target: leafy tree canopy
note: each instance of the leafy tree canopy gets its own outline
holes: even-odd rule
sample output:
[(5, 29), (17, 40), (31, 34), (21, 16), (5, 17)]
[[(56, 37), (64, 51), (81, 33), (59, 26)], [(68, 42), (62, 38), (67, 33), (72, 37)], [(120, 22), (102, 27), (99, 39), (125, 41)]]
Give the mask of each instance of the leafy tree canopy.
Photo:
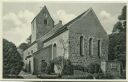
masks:
[[(109, 50), (108, 48), (109, 52), (109, 60), (118, 60), (122, 62), (123, 63), (123, 67), (125, 68), (126, 58), (125, 60), (126, 56), (126, 21), (123, 20), (126, 20), (126, 6), (124, 6), (122, 10), (122, 12), (120, 16), (118, 17), (119, 21), (120, 22), (117, 22), (114, 26), (112, 34), (109, 35)], [(118, 33), (115, 33), (116, 32)]]
[(124, 6), (122, 10), (120, 17), (119, 15), (118, 18), (120, 20), (126, 20), (126, 6)]
[(23, 51), (29, 47), (29, 44), (25, 43), (21, 43), (19, 47), (19, 48), (23, 50)]
[(16, 46), (11, 42), (10, 42), (5, 39), (3, 39), (3, 76), (6, 77), (10, 75), (13, 76), (18, 75), (22, 68), (23, 64), (22, 59), (20, 55), (17, 50)]

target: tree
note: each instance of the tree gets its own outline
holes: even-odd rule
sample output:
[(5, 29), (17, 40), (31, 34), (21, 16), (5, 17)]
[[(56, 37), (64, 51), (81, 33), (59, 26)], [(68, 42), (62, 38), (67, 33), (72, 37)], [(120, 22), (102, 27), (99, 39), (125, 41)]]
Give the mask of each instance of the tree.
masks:
[(25, 43), (21, 43), (19, 47), (19, 48), (23, 50), (23, 51), (29, 47), (29, 44)]
[[(117, 60), (122, 62), (123, 63), (123, 67), (125, 70), (126, 60), (126, 6), (124, 6), (122, 10), (122, 12), (120, 16), (118, 17), (119, 21), (120, 22), (117, 22), (114, 26), (112, 34), (109, 35), (109, 59), (112, 60)], [(114, 33), (117, 31), (118, 31), (118, 33)]]
[(123, 27), (121, 22), (117, 22), (114, 26), (113, 31), (112, 30), (113, 34), (115, 32), (119, 32), (123, 31)]
[(124, 6), (122, 10), (120, 17), (119, 15), (118, 18), (120, 20), (126, 20), (126, 6)]
[(17, 50), (16, 46), (11, 42), (10, 42), (5, 39), (3, 39), (3, 77), (6, 78), (10, 77), (17, 76), (21, 70), (23, 65), (22, 59), (20, 55)]

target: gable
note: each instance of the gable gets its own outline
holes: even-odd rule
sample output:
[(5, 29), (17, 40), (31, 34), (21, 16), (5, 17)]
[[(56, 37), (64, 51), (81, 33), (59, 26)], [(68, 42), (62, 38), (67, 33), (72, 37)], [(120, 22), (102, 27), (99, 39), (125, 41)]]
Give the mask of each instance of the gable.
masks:
[(79, 33), (85, 34), (89, 36), (89, 35), (100, 36), (98, 37), (106, 36), (107, 38), (107, 34), (100, 22), (97, 17), (93, 10), (93, 8), (92, 10), (91, 8), (87, 11), (88, 12), (83, 15), (77, 20), (71, 24), (69, 25), (69, 29), (74, 32)]
[[(44, 41), (45, 40), (49, 39), (49, 38), (54, 36), (54, 37), (59, 35), (57, 34), (60, 34), (65, 31), (69, 29), (71, 31), (73, 31), (79, 33), (83, 32), (81, 33), (89, 35), (91, 33), (94, 35), (96, 35), (100, 37), (100, 36), (104, 36), (107, 37), (107, 33), (106, 32), (101, 24), (92, 8), (89, 9), (81, 14), (81, 15), (78, 16), (74, 19), (69, 22), (63, 26), (58, 28), (59, 29), (53, 30), (56, 28), (54, 28), (45, 35), (38, 40), (40, 40)], [(55, 32), (52, 32), (53, 31)]]

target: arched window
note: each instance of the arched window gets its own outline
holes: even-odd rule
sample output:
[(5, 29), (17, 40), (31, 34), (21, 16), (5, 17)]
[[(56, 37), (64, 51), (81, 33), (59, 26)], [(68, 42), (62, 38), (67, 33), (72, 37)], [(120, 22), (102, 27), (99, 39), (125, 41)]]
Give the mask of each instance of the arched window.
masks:
[(83, 56), (83, 50), (84, 46), (83, 42), (84, 42), (83, 36), (81, 36), (80, 39), (80, 55)]
[(57, 47), (55, 43), (53, 46), (53, 57), (54, 59), (57, 55)]
[(92, 43), (93, 39), (91, 37), (89, 40), (89, 55), (92, 55), (93, 50), (92, 52), (93, 47)]
[(101, 47), (101, 42), (102, 41), (98, 40), (98, 56), (100, 59)]
[(31, 61), (29, 61), (29, 63), (28, 72), (31, 73)]

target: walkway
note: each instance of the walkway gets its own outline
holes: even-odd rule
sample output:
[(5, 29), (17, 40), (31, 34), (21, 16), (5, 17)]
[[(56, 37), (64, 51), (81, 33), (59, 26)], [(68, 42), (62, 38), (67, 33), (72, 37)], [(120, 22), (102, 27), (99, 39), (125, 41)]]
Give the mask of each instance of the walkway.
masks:
[(27, 73), (23, 71), (22, 70), (19, 74), (19, 76), (21, 76), (25, 79), (38, 79), (36, 75), (34, 75)]

